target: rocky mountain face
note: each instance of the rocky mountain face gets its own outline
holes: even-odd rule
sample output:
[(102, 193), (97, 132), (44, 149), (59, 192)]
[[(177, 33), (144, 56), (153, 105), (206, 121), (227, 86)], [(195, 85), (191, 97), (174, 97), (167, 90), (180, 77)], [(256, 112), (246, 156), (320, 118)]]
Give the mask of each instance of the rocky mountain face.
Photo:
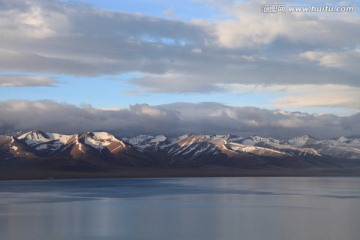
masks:
[(202, 166), (206, 165), (249, 168), (255, 169), (260, 168), (315, 168), (360, 166), (360, 138), (348, 138), (344, 137), (328, 140), (317, 140), (308, 136), (304, 136), (286, 140), (280, 140), (255, 136), (243, 137), (231, 135), (200, 135), (190, 134), (170, 138), (163, 135), (155, 136), (141, 135), (129, 138), (120, 138), (106, 132), (91, 132), (80, 135), (76, 134), (68, 135), (38, 131), (33, 131), (16, 136), (0, 136), (0, 165), (5, 166), (32, 166), (64, 170), (106, 170), (120, 166), (139, 167), (153, 166), (162, 167), (175, 167)]
[(205, 154), (211, 154), (216, 155), (223, 151), (232, 152), (238, 154), (246, 154), (256, 156), (285, 157), (304, 156), (332, 157), (350, 159), (360, 159), (360, 138), (349, 138), (341, 137), (336, 139), (326, 140), (317, 140), (308, 136), (304, 136), (285, 140), (279, 140), (271, 138), (267, 138), (256, 136), (242, 137), (231, 135), (194, 135), (190, 134), (181, 136), (176, 138), (168, 138), (162, 135), (156, 137), (143, 135), (130, 138), (123, 138), (123, 140), (135, 146), (140, 150), (145, 151), (160, 151), (165, 152), (172, 156), (186, 156), (192, 159)]

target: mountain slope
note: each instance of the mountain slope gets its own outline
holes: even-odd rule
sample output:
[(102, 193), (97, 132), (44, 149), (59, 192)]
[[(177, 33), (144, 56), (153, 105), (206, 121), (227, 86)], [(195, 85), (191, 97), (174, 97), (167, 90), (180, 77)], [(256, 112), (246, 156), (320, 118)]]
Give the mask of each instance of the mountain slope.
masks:
[(135, 166), (142, 165), (146, 166), (155, 164), (155, 162), (145, 154), (132, 146), (118, 139), (114, 136), (108, 133), (102, 132), (91, 132), (81, 135), (76, 134), (72, 135), (64, 135), (56, 133), (50, 133), (39, 131), (33, 131), (17, 136), (10, 136), (2, 137), (0, 141), (0, 160), (13, 159), (24, 162), (32, 160), (35, 163), (41, 163), (42, 166), (51, 167), (60, 165), (64, 167), (68, 165), (75, 168), (78, 164), (83, 165), (91, 165), (97, 167), (101, 167), (105, 169), (113, 165)]
[(68, 135), (38, 131), (33, 131), (15, 136), (0, 136), (0, 166), (11, 166), (15, 169), (20, 168), (47, 169), (63, 171), (110, 171), (127, 168), (140, 169), (150, 167), (156, 167), (156, 169), (169, 168), (188, 168), (209, 166), (228, 167), (236, 169), (290, 169), (321, 168), (345, 168), (360, 167), (360, 139), (343, 137), (327, 140), (319, 140), (306, 136), (285, 140), (255, 136), (244, 137), (232, 135), (214, 135), (188, 134), (177, 137), (167, 137), (163, 135), (155, 136), (140, 135), (128, 138), (120, 138), (106, 132), (89, 132), (81, 135), (75, 134)]

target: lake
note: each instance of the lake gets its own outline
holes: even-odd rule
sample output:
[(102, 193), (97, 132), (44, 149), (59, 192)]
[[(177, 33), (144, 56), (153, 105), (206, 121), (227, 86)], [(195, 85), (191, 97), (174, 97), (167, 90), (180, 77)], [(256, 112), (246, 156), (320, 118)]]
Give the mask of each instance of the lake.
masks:
[(184, 178), (162, 179), (114, 179), (90, 180), (0, 181), (0, 240), (110, 240), (114, 239), (129, 240), (283, 240), (360, 240), (360, 178), (320, 177), (242, 177), (240, 178)]

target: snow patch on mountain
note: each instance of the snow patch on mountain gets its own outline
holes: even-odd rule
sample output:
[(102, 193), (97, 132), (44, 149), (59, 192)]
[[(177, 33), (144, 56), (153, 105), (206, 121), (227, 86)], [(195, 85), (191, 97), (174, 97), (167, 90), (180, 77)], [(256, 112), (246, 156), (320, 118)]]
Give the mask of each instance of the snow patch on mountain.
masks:
[(44, 153), (51, 153), (62, 152), (70, 147), (73, 147), (80, 152), (86, 152), (89, 146), (101, 152), (105, 147), (111, 152), (118, 152), (118, 148), (128, 149), (130, 143), (137, 151), (144, 152), (160, 152), (169, 156), (184, 157), (190, 159), (206, 156), (224, 154), (243, 156), (245, 154), (276, 157), (287, 156), (298, 156), (315, 157), (328, 156), (351, 159), (360, 159), (360, 138), (352, 137), (340, 137), (335, 139), (323, 140), (314, 139), (307, 135), (287, 140), (278, 140), (273, 138), (256, 136), (243, 137), (231, 135), (186, 134), (178, 137), (168, 137), (164, 135), (153, 136), (143, 135), (127, 138), (118, 139), (112, 134), (105, 132), (89, 132), (80, 136), (76, 134), (74, 135), (68, 135), (38, 131), (33, 131), (22, 134), (17, 137), (12, 137), (8, 136), (6, 143), (8, 146), (8, 151), (23, 151), (21, 144), (25, 144), (31, 147), (34, 151), (38, 151)]
[(288, 144), (295, 147), (303, 147), (305, 144), (314, 143), (316, 142), (315, 139), (314, 139), (307, 135), (304, 135), (304, 136), (292, 138), (287, 141)]
[(90, 132), (86, 134), (84, 138), (84, 143), (100, 151), (111, 144), (115, 142), (119, 142), (123, 147), (125, 147), (124, 143), (111, 134), (110, 134), (106, 132)]
[[(251, 137), (241, 138), (243, 139), (238, 139), (237, 142), (239, 142), (245, 145), (254, 146), (260, 143), (279, 143), (280, 141), (276, 139), (271, 138), (267, 138), (258, 136), (249, 136)], [(234, 141), (233, 139), (232, 141)]]
[(17, 151), (18, 149), (18, 147), (16, 146), (11, 146), (11, 148), (13, 151)]
[(55, 133), (45, 133), (51, 138), (49, 139), (55, 140), (62, 144), (66, 144), (70, 139), (70, 138), (74, 136), (75, 135), (66, 135)]
[(38, 131), (32, 131), (23, 134), (18, 137), (18, 139), (24, 140), (27, 144), (32, 146), (37, 145), (42, 143), (46, 143), (52, 141), (57, 141), (57, 142), (62, 144), (66, 144), (73, 135), (66, 135), (55, 133), (50, 133)]
[(23, 134), (17, 138), (20, 139), (25, 140), (25, 142), (29, 145), (36, 145), (40, 143), (47, 142), (53, 140), (44, 132), (36, 131), (33, 131)]
[(36, 150), (41, 151), (47, 150), (52, 151), (56, 151), (69, 142), (69, 140), (75, 135), (67, 135), (56, 133), (51, 133), (39, 131), (31, 131), (26, 133), (25, 133), (17, 137), (17, 139), (25, 141), (26, 144), (35, 148)]
[(154, 138), (153, 136), (145, 135), (140, 135), (133, 137), (129, 138), (125, 137), (121, 139), (126, 142), (127, 142), (141, 150), (144, 150), (152, 146), (153, 144), (153, 142), (151, 142)]

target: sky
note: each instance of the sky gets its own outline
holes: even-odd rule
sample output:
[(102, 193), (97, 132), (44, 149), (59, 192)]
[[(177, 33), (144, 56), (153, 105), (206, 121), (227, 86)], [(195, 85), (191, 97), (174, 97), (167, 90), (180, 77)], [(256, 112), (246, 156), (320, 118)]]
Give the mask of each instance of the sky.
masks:
[[(241, 0), (101, 0), (0, 0), (0, 133), (35, 129), (60, 132), (104, 130), (126, 135), (143, 134), (182, 134), (187, 132), (252, 134), (274, 136), (285, 138), (307, 134), (322, 138), (328, 137), (360, 135), (360, 5), (357, 1)], [(294, 6), (309, 7), (351, 7), (349, 12), (293, 12), (289, 9)], [(267, 8), (281, 5), (285, 7), (283, 12), (268, 12)]]

